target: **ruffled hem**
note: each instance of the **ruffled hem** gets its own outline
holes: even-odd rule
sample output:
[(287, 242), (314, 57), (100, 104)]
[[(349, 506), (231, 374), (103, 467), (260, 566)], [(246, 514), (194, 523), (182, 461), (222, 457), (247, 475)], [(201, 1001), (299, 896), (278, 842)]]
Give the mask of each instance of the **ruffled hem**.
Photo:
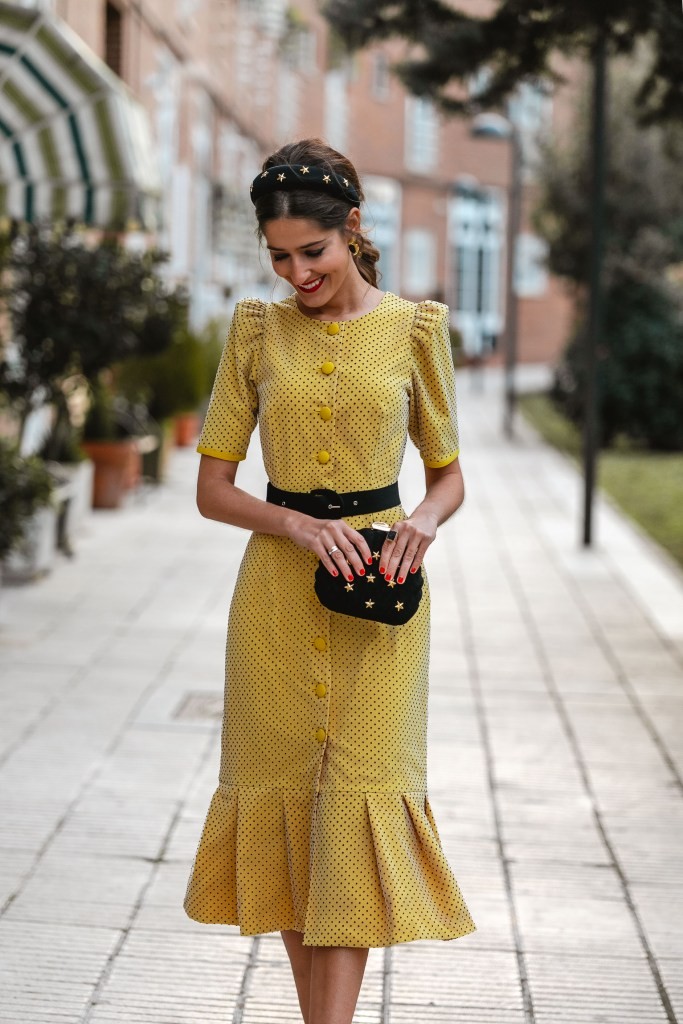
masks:
[(475, 931), (475, 926), (444, 855), (426, 793), (367, 792), (327, 790), (316, 794), (284, 789), (240, 789), (220, 786), (213, 796), (187, 887), (184, 908), (189, 917), (200, 922), (238, 925), (243, 936), (289, 929), (303, 932), (304, 945), (378, 947), (421, 939), (454, 939)]

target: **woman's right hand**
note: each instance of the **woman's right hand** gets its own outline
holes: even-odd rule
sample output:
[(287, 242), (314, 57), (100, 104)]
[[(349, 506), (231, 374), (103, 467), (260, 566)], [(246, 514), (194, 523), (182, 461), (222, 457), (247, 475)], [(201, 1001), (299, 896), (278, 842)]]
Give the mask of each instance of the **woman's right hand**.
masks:
[[(298, 514), (290, 532), (290, 538), (301, 547), (314, 552), (332, 575), (342, 574), (349, 580), (353, 580), (355, 573), (361, 576), (365, 575), (364, 563), (372, 565), (372, 555), (365, 538), (342, 519), (331, 520), (319, 519), (303, 514)], [(328, 553), (335, 545), (338, 550)]]

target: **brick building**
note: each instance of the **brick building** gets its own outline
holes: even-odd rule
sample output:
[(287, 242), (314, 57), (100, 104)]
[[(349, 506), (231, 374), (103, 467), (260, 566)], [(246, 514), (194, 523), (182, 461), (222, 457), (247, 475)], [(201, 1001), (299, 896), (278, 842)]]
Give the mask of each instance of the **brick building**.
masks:
[[(469, 121), (442, 118), (428, 101), (407, 95), (389, 69), (402, 44), (385, 44), (349, 57), (328, 29), (315, 0), (107, 0), (26, 0), (15, 4), (0, 3), (1, 9), (39, 9), (46, 22), (75, 46), (109, 90), (113, 73), (125, 83), (116, 110), (119, 119), (128, 96), (146, 110), (147, 129), (139, 117), (124, 138), (139, 141), (137, 164), (151, 159), (156, 171), (129, 187), (158, 196), (157, 216), (144, 225), (171, 254), (169, 274), (190, 284), (194, 323), (228, 314), (236, 299), (249, 293), (268, 298), (275, 293), (268, 257), (258, 252), (248, 186), (264, 155), (288, 139), (318, 134), (349, 155), (362, 175), (368, 197), (366, 223), (382, 253), (383, 287), (411, 298), (430, 296), (447, 302), (469, 353), (495, 354), (504, 323), (504, 283), (510, 143), (474, 137)], [(523, 221), (516, 252), (520, 359), (529, 361), (552, 360), (561, 349), (569, 327), (571, 305), (561, 286), (543, 269), (543, 245), (530, 228), (528, 214), (534, 198), (533, 143), (538, 132), (563, 129), (573, 90), (568, 86), (551, 97), (541, 89), (521, 89), (510, 112), (521, 135), (525, 155)], [(0, 120), (12, 119), (7, 91), (0, 101)], [(0, 175), (11, 183), (12, 162), (0, 156)], [(132, 245), (136, 242), (135, 224), (129, 221)], [(122, 153), (119, 164), (131, 163), (130, 154)]]

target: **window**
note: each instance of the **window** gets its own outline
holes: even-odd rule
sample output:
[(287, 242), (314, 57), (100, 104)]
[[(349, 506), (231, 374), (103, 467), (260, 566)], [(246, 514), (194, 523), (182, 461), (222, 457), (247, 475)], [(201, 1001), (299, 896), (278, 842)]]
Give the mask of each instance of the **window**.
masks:
[(346, 69), (336, 69), (327, 72), (325, 79), (325, 106), (324, 113), (325, 135), (331, 146), (336, 149), (344, 152), (347, 146), (348, 112), (347, 81), (348, 76)]
[(405, 111), (406, 133), (405, 132), (406, 144), (405, 161), (408, 169), (416, 172), (427, 173), (435, 169), (438, 161), (439, 133), (438, 116), (433, 103), (425, 97), (407, 96)]
[(547, 268), (548, 244), (541, 238), (529, 233), (518, 234), (515, 255), (515, 292), (519, 297), (530, 298), (538, 298), (546, 293), (548, 286), (548, 273)]
[(470, 356), (484, 355), (494, 348), (503, 323), (500, 306), (501, 256), (504, 244), (505, 221), (503, 199), (495, 190), (469, 187), (454, 196), (449, 206), (449, 242), (453, 275), (450, 299), (454, 314), (454, 322), (462, 334), (464, 351)]
[(283, 62), (277, 71), (277, 95), (276, 100), (278, 129), (283, 138), (293, 137), (297, 133), (299, 120), (302, 85), (299, 76)]
[(540, 157), (538, 142), (552, 130), (553, 101), (550, 83), (539, 78), (533, 81), (520, 83), (508, 104), (508, 116), (516, 126), (520, 135), (523, 157), (523, 174), (525, 180), (533, 179)]
[(105, 63), (118, 75), (123, 78), (123, 19), (121, 11), (111, 2), (107, 2), (105, 13)]
[(372, 64), (372, 77), (371, 88), (373, 97), (378, 100), (382, 101), (388, 99), (390, 92), (390, 72), (388, 59), (383, 52), (378, 52), (373, 55)]
[(380, 252), (379, 269), (382, 276), (381, 285), (383, 289), (397, 293), (401, 292), (400, 277), (400, 250), (402, 194), (400, 184), (393, 179), (365, 174), (363, 183), (366, 199), (366, 216), (364, 220), (370, 226), (372, 239)]
[(413, 296), (421, 298), (430, 296), (436, 288), (436, 241), (433, 233), (423, 229), (411, 229), (405, 232), (405, 259), (404, 288), (406, 292)]

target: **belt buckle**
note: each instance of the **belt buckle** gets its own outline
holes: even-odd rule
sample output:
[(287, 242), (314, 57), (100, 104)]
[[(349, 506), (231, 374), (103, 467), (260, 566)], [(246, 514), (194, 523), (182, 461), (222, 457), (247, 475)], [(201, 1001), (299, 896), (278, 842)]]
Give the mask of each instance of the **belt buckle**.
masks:
[(323, 488), (311, 489), (310, 494), (320, 502), (321, 508), (325, 510), (325, 518), (342, 518), (344, 509), (344, 503), (341, 495), (337, 492), (331, 489)]

